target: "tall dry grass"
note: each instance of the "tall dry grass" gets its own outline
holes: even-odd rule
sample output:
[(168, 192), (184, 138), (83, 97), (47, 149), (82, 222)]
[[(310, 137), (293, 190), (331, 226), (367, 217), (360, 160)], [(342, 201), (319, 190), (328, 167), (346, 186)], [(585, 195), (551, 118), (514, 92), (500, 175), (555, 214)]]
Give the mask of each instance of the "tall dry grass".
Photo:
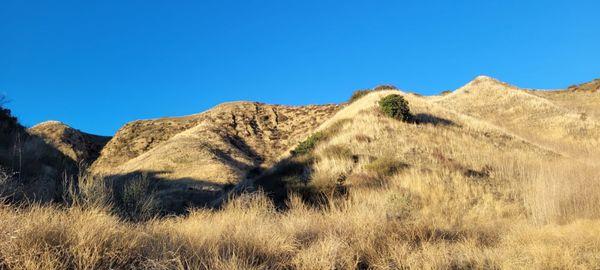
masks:
[[(314, 209), (293, 196), (286, 212), (278, 212), (268, 198), (260, 193), (244, 195), (230, 202), (220, 211), (196, 210), (185, 217), (158, 219), (140, 223), (126, 222), (109, 213), (107, 209), (74, 207), (68, 208), (37, 206), (20, 209), (6, 206), (0, 208), (0, 266), (7, 269), (105, 269), (140, 268), (163, 269), (348, 269), (367, 268), (376, 269), (421, 268), (438, 269), (459, 268), (538, 268), (590, 269), (600, 264), (600, 220), (579, 220), (563, 225), (551, 224), (539, 226), (515, 214), (520, 211), (508, 202), (500, 202), (481, 188), (469, 183), (459, 175), (433, 175), (414, 178), (416, 172), (410, 172), (405, 175), (394, 177), (385, 187), (353, 190), (348, 198), (340, 201), (326, 209)], [(438, 181), (446, 177), (453, 179), (440, 186)], [(417, 185), (406, 183), (408, 178), (421, 183)], [(456, 188), (472, 188), (458, 193)]]
[(579, 218), (592, 219), (600, 218), (600, 168), (596, 166), (579, 163), (571, 161), (553, 164), (540, 164), (537, 169), (538, 173), (530, 180), (526, 187), (526, 205), (530, 209), (533, 220), (541, 224), (552, 223), (564, 224)]

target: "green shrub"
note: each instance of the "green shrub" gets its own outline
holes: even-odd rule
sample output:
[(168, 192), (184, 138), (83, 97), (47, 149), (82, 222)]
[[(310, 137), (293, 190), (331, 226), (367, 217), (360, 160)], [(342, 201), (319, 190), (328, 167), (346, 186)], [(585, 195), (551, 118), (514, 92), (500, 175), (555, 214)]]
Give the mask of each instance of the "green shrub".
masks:
[(363, 90), (358, 90), (354, 91), (348, 102), (349, 103), (353, 103), (355, 101), (368, 94), (372, 91), (370, 90), (367, 89)]
[(379, 102), (380, 109), (385, 115), (402, 121), (408, 121), (412, 120), (412, 114), (410, 113), (410, 109), (407, 101), (400, 95), (396, 94), (392, 94), (382, 98)]
[(334, 134), (338, 133), (343, 127), (347, 123), (353, 121), (350, 119), (341, 119), (334, 123), (325, 130), (316, 132), (308, 137), (306, 140), (298, 144), (295, 149), (291, 151), (291, 155), (302, 155), (310, 153), (316, 146), (319, 142), (324, 141), (330, 138)]
[(321, 131), (320, 131), (311, 135), (304, 141), (298, 144), (298, 145), (292, 152), (293, 155), (301, 155), (310, 153), (315, 147), (319, 141), (323, 140), (325, 137), (325, 133)]

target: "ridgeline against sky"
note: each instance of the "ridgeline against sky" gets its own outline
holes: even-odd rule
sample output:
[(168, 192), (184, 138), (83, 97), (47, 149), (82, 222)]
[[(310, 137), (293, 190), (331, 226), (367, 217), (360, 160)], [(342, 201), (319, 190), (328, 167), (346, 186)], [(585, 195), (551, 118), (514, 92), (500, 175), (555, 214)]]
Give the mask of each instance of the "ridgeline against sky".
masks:
[(0, 13), (0, 92), (12, 100), (7, 106), (28, 126), (47, 120), (57, 119), (88, 132), (106, 135), (112, 134), (124, 123), (131, 120), (198, 113), (224, 101), (246, 100), (295, 105), (345, 101), (353, 90), (387, 83), (408, 91), (430, 94), (456, 88), (480, 74), (489, 75), (523, 87), (542, 88), (564, 88), (573, 83), (587, 81), (600, 76), (600, 22), (598, 1), (579, 1), (575, 4), (567, 1), (384, 1), (373, 2), (357, 1), (179, 1), (175, 4), (155, 1), (103, 1), (94, 3), (73, 1), (9, 1), (2, 1)]

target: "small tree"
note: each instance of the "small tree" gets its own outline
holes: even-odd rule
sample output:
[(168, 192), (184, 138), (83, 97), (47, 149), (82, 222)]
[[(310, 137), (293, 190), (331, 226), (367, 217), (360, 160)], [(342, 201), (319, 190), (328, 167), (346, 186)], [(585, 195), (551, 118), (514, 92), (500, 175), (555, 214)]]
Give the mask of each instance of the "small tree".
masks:
[(412, 120), (412, 115), (410, 111), (408, 103), (401, 95), (396, 94), (392, 94), (382, 98), (379, 102), (380, 110), (386, 115), (393, 118), (406, 122)]

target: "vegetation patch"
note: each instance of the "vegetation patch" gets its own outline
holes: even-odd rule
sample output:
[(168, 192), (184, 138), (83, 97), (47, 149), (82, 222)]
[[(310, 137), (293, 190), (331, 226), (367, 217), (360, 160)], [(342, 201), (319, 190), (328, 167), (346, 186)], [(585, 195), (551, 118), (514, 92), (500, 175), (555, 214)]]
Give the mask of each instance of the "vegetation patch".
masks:
[(308, 137), (306, 140), (299, 143), (297, 147), (293, 150), (291, 151), (292, 155), (304, 155), (310, 153), (316, 146), (319, 141), (321, 141), (326, 138), (326, 136), (325, 132), (319, 131), (318, 131)]
[[(349, 105), (350, 104), (370, 93), (376, 91), (397, 90), (398, 90), (398, 88), (392, 85), (379, 85), (372, 89), (361, 89), (354, 91), (350, 98), (348, 101)], [(415, 95), (419, 95), (417, 94), (415, 93)]]
[(406, 122), (411, 121), (413, 118), (412, 114), (411, 114), (408, 102), (400, 95), (396, 94), (392, 94), (382, 98), (379, 102), (379, 106), (381, 110), (386, 116), (399, 120)]
[(305, 155), (311, 153), (312, 151), (317, 145), (320, 142), (328, 140), (332, 136), (337, 133), (342, 129), (345, 124), (351, 121), (351, 119), (343, 119), (334, 123), (328, 128), (322, 131), (318, 131), (309, 136), (308, 138), (297, 145), (295, 149), (291, 151), (291, 154), (295, 156), (301, 155)]

